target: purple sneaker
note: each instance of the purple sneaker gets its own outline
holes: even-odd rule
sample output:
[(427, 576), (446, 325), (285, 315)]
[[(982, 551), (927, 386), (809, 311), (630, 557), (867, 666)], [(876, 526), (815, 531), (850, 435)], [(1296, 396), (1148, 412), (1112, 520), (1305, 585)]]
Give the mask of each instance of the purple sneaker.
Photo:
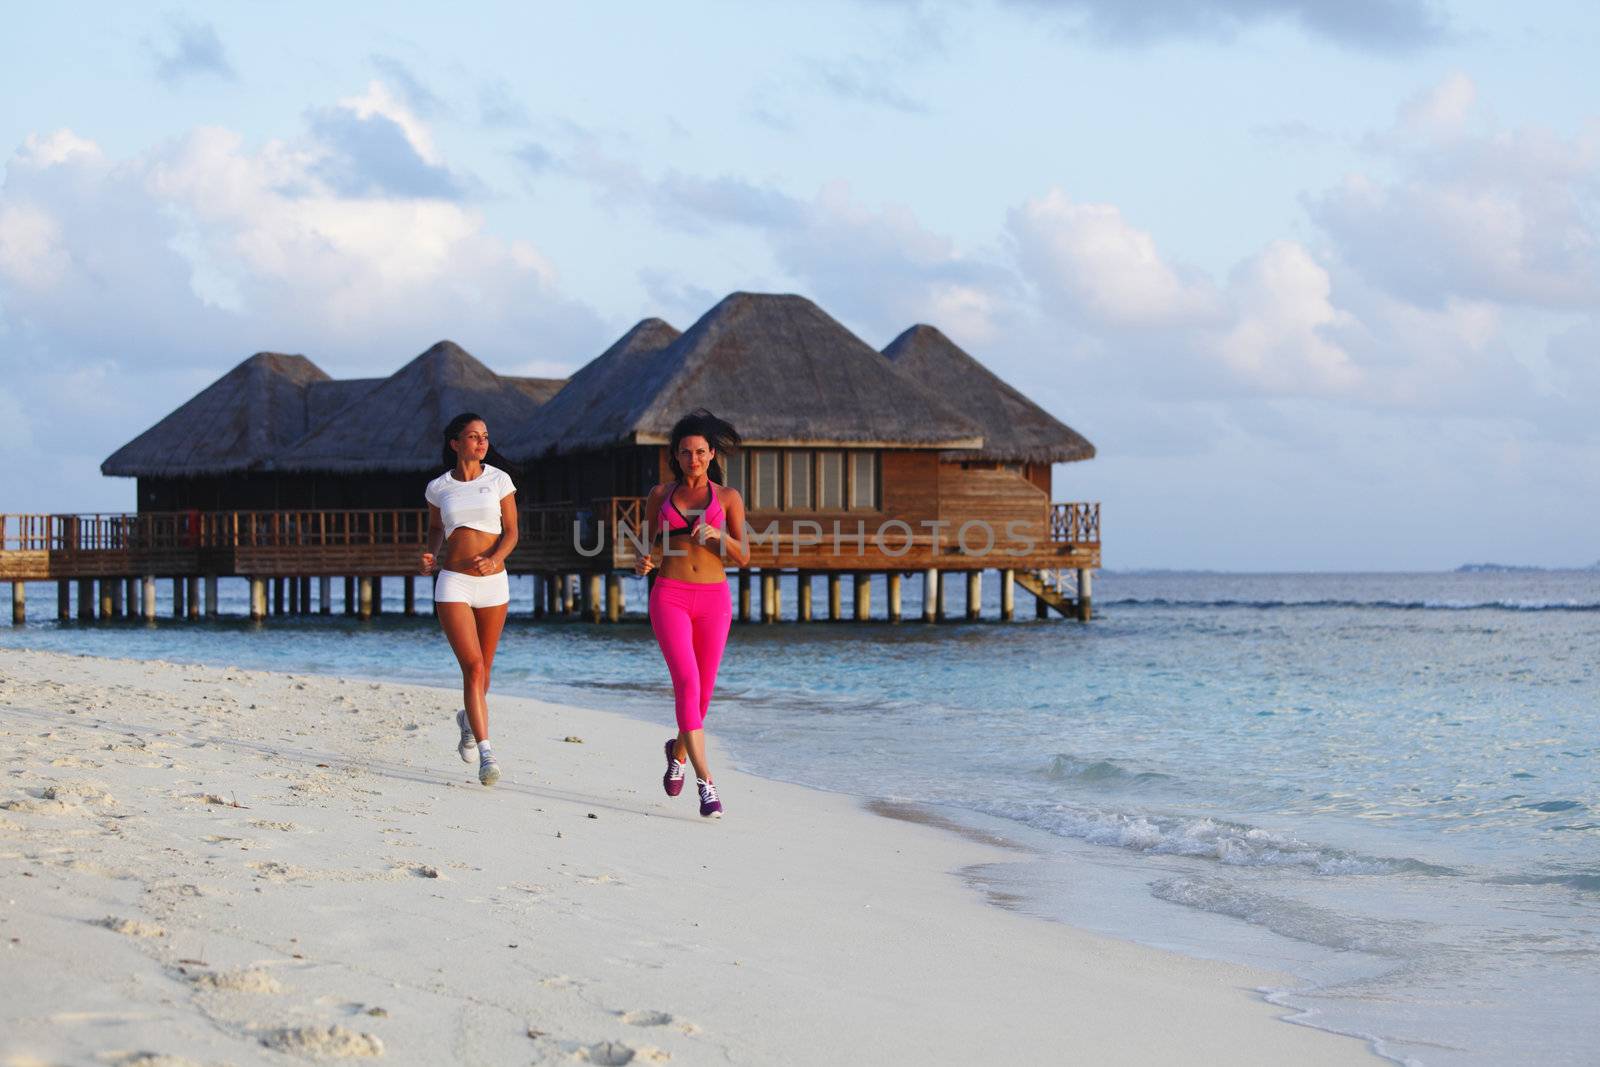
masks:
[(700, 801), (700, 813), (702, 817), (722, 818), (723, 809), (713, 782), (703, 779), (697, 779)]
[(675, 797), (681, 794), (685, 780), (685, 765), (675, 758), (676, 738), (670, 738), (665, 745), (665, 753), (667, 761), (667, 768), (662, 780), (663, 788), (668, 796)]

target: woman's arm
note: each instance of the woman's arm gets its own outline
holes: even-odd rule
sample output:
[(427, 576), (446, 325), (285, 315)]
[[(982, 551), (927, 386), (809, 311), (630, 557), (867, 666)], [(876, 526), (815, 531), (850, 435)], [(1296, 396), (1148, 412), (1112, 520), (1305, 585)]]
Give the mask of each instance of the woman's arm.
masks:
[(429, 513), (429, 523), (426, 538), (426, 547), (420, 562), (420, 573), (427, 576), (437, 570), (437, 558), (444, 542), (443, 521), (439, 507), (430, 504), (428, 509)]
[(502, 532), (494, 548), (487, 557), (482, 557), (489, 565), (486, 571), (480, 567), (480, 574), (491, 574), (505, 569), (505, 561), (515, 548), (519, 540), (518, 514), (515, 501), (515, 493), (511, 492), (502, 497), (500, 501)]
[(745, 538), (744, 522), (745, 518), (744, 506), (740, 493), (736, 490), (724, 487), (721, 492), (727, 529), (720, 537), (726, 554), (735, 560), (742, 567), (748, 565), (750, 557), (750, 548)]
[(657, 565), (653, 557), (655, 535), (651, 516), (658, 514), (664, 494), (664, 485), (656, 484), (647, 495), (641, 519), (641, 532), (644, 551), (638, 555), (634, 569), (635, 576), (646, 576)]

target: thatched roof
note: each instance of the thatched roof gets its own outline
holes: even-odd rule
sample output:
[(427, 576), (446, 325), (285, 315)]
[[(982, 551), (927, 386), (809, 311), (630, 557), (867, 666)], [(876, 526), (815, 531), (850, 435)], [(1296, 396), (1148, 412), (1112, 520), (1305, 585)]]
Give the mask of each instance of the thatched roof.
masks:
[(546, 403), (567, 384), (567, 379), (501, 376), (502, 381), (520, 390), (539, 405)]
[[(336, 473), (425, 471), (440, 468), (441, 431), (455, 414), (470, 410), (482, 416), (496, 439), (530, 423), (540, 404), (535, 394), (552, 386), (547, 379), (504, 379), (451, 341), (440, 341), (389, 377), (356, 395), (353, 400), (268, 461), (269, 470)], [(532, 389), (524, 383), (543, 383)]]
[(513, 459), (578, 452), (627, 443), (667, 443), (673, 424), (686, 412), (704, 406), (735, 425), (748, 444), (843, 445), (882, 447), (976, 448), (982, 444), (979, 427), (881, 356), (809, 300), (793, 295), (735, 293), (722, 300), (681, 336), (660, 320), (646, 320), (576, 374), (562, 392), (540, 411), (538, 422), (501, 447)]
[(308, 429), (319, 427), (330, 417), (383, 382), (383, 378), (330, 379), (308, 384), (306, 394)]
[(109, 457), (100, 465), (104, 476), (190, 477), (242, 472), (263, 461), (279, 449), (305, 434), (309, 427), (306, 393), (308, 386), (328, 380), (328, 376), (305, 356), (262, 352), (248, 358)]
[(982, 426), (983, 445), (980, 449), (952, 451), (948, 458), (997, 460), (1019, 462), (1067, 462), (1094, 458), (1096, 448), (1086, 439), (998, 377), (933, 326), (915, 324), (882, 351), (892, 363), (951, 401)]
[(622, 432), (613, 424), (627, 416), (618, 409), (638, 391), (641, 380), (651, 374), (659, 352), (681, 336), (678, 330), (659, 318), (648, 318), (639, 322), (604, 352), (577, 371), (562, 389), (540, 409), (538, 422), (525, 425), (496, 445), (504, 454), (517, 461), (545, 454), (582, 451), (618, 443)]

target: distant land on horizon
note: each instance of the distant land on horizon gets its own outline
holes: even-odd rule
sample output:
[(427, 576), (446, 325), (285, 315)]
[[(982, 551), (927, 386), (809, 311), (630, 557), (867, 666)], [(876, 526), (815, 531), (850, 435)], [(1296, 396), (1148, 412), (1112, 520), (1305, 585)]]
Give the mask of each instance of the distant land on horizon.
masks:
[[(1099, 573), (1108, 576), (1205, 576), (1289, 574), (1345, 574), (1392, 573), (1380, 571), (1249, 571), (1206, 568), (1158, 567), (1104, 567)], [(1524, 565), (1487, 562), (1462, 564), (1450, 570), (1428, 571), (1395, 571), (1399, 574), (1452, 573), (1459, 574), (1593, 572), (1600, 571), (1600, 560), (1590, 565), (1556, 566)]]
[(1564, 571), (1568, 570), (1581, 571), (1600, 571), (1600, 560), (1595, 563), (1587, 566), (1559, 567), (1550, 567), (1530, 565), (1518, 565), (1488, 562), (1463, 564), (1456, 568), (1456, 573), (1502, 573)]

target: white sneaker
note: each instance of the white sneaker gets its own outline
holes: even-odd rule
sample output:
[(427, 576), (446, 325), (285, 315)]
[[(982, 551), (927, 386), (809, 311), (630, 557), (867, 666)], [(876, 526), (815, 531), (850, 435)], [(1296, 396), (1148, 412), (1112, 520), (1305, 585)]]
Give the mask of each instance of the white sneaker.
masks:
[(458, 753), (462, 762), (470, 764), (474, 760), (477, 754), (477, 740), (466, 717), (464, 709), (457, 711), (456, 720), (460, 733), (458, 744)]
[(480, 783), (486, 786), (492, 786), (500, 779), (501, 775), (495, 756), (491, 753), (481, 755), (479, 770)]

